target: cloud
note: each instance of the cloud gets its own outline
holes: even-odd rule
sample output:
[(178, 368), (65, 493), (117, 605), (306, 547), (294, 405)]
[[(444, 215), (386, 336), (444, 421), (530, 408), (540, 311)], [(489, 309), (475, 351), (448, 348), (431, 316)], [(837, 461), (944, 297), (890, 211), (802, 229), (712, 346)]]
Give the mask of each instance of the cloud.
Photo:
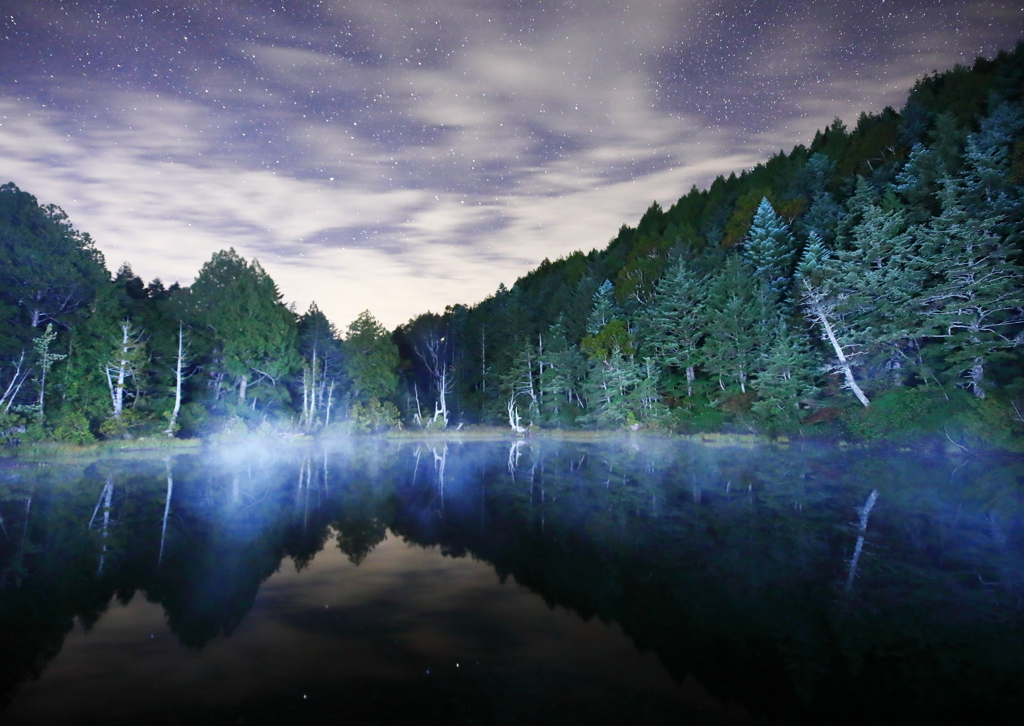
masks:
[(114, 268), (125, 258), (145, 277), (188, 283), (214, 251), (230, 246), (261, 260), (287, 298), (303, 310), (313, 299), (341, 327), (367, 307), (391, 327), (421, 312), (479, 300), (548, 259), (605, 245), (623, 223), (634, 224), (653, 199), (667, 207), (689, 189), (808, 140), (837, 115), (852, 123), (859, 112), (899, 104), (916, 76), (1009, 44), (1023, 11), (958, 1), (879, 3), (867, 14), (837, 2), (803, 7), (798, 17), (778, 5), (719, 0), (700, 2), (488, 2), (456, 0), (427, 4), (351, 1), (314, 6), (241, 4), (114, 7), (98, 2), (69, 7), (53, 1), (3, 18), (8, 62), (0, 86), (0, 151), (6, 174), (28, 192), (65, 207), (76, 226), (92, 234)]

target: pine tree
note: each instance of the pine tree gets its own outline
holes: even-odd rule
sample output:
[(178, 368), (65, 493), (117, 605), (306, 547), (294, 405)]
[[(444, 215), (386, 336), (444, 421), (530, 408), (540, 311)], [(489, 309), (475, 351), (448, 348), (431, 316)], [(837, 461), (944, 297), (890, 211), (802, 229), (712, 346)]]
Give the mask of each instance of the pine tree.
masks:
[(302, 420), (305, 425), (329, 424), (334, 403), (340, 397), (346, 378), (344, 373), (345, 363), (337, 333), (334, 327), (314, 302), (298, 320), (298, 345), (303, 360), (302, 389)]
[(211, 343), (219, 369), (236, 380), (239, 403), (246, 403), (249, 384), (255, 375), (257, 381), (268, 380), (276, 386), (278, 380), (300, 366), (297, 350), (295, 316), (281, 301), (281, 296), (274, 282), (255, 259), (249, 264), (232, 249), (218, 252), (202, 267), (189, 291), (189, 302), (192, 316), (204, 329)]
[[(958, 202), (968, 213), (982, 217), (996, 216), (997, 231), (1012, 244), (1019, 244), (1024, 233), (1024, 162), (1024, 110), (1019, 103), (1005, 102), (996, 106), (991, 115), (981, 120), (979, 131), (969, 135), (964, 153), (964, 166), (957, 189)], [(947, 180), (943, 180), (943, 185), (948, 186)]]
[(661, 371), (660, 366), (650, 357), (646, 357), (638, 366), (639, 380), (630, 393), (630, 408), (636, 420), (635, 429), (640, 422), (656, 422), (666, 410), (661, 401), (660, 387)]
[(598, 358), (592, 359), (584, 387), (587, 412), (582, 418), (584, 423), (602, 428), (619, 427), (627, 422), (632, 409), (631, 393), (643, 379), (642, 370), (631, 355), (623, 354), (621, 350), (616, 349), (611, 351), (607, 358)]
[(772, 342), (763, 352), (764, 360), (760, 370), (755, 375), (752, 385), (757, 394), (757, 400), (750, 406), (754, 412), (770, 421), (784, 425), (791, 424), (799, 419), (800, 403), (814, 394), (817, 390), (814, 381), (816, 370), (820, 368), (820, 364), (812, 350), (806, 335), (802, 330), (795, 329), (780, 317), (772, 334)]
[(681, 258), (673, 262), (663, 278), (657, 284), (654, 300), (638, 316), (638, 337), (641, 353), (650, 356), (666, 369), (685, 371), (688, 395), (692, 396), (700, 344), (705, 332), (701, 326), (703, 320), (706, 294), (704, 280), (691, 270), (686, 261)]
[(843, 374), (846, 387), (851, 390), (864, 407), (868, 407), (870, 403), (853, 374), (854, 361), (851, 357), (851, 349), (855, 349), (842, 318), (836, 311), (837, 304), (842, 302), (845, 293), (830, 277), (831, 257), (821, 238), (812, 233), (797, 270), (797, 278), (802, 297), (802, 302), (808, 319), (820, 330), (822, 338), (828, 342), (836, 356), (836, 363), (832, 366)]
[(925, 312), (930, 328), (927, 335), (943, 339), (946, 360), (956, 371), (967, 375), (972, 393), (979, 398), (985, 395), (983, 383), (986, 364), (995, 356), (1011, 349), (1019, 343), (1010, 335), (1024, 319), (1024, 268), (1014, 260), (1019, 254), (1000, 232), (1006, 218), (994, 212), (986, 214), (968, 213), (965, 200), (977, 199), (976, 178), (964, 181), (947, 180), (941, 196), (944, 211), (920, 232), (925, 240), (926, 257), (934, 276), (930, 285), (921, 293), (918, 303)]
[(912, 148), (906, 163), (896, 177), (895, 189), (906, 201), (915, 221), (923, 221), (939, 211), (938, 193), (943, 179), (953, 174), (961, 164), (961, 156), (967, 137), (966, 131), (958, 126), (953, 113), (943, 113), (937, 117), (933, 134), (933, 142), (927, 146), (919, 143)]
[(89, 301), (100, 287), (109, 281), (102, 254), (95, 247), (90, 236), (74, 229), (63, 211), (53, 205), (41, 206), (32, 195), (22, 191), (11, 182), (0, 186), (0, 300), (19, 312), (28, 327), (37, 328), (52, 322), (66, 328), (72, 314)]
[(541, 423), (557, 425), (573, 423), (576, 413), (584, 406), (581, 394), (582, 383), (586, 375), (586, 362), (577, 347), (570, 344), (561, 316), (544, 337), (543, 369), (540, 373), (539, 380), (541, 395)]
[(724, 389), (724, 378), (736, 377), (743, 393), (750, 375), (757, 371), (761, 361), (760, 350), (766, 337), (766, 332), (778, 314), (775, 295), (763, 280), (752, 276), (740, 256), (732, 255), (728, 259), (724, 270), (711, 280), (705, 309), (704, 328), (707, 332), (702, 349), (702, 360), (708, 371), (719, 378), (720, 386)]
[(881, 365), (892, 372), (891, 383), (901, 385), (911, 352), (917, 350), (922, 325), (919, 305), (916, 301), (927, 273), (920, 252), (920, 243), (906, 219), (905, 211), (897, 198), (891, 192), (879, 201), (862, 181), (862, 192), (851, 199), (850, 214), (851, 225), (837, 238), (836, 248), (830, 259), (827, 284), (833, 289), (834, 312), (844, 320), (849, 340), (864, 357), (879, 355), (883, 358)]
[[(503, 398), (508, 405), (515, 405), (530, 424), (537, 423), (539, 418), (540, 410), (539, 360), (537, 351), (532, 345), (524, 344), (520, 348), (510, 367), (506, 372), (501, 383)], [(523, 405), (518, 405), (521, 400)]]
[(346, 372), (351, 382), (351, 396), (356, 401), (366, 402), (372, 399), (387, 400), (395, 394), (398, 384), (398, 368), (400, 360), (397, 346), (392, 342), (391, 335), (368, 311), (364, 311), (347, 327), (343, 346), (345, 355)]
[(793, 271), (796, 261), (796, 243), (786, 224), (776, 213), (765, 196), (761, 201), (755, 213), (746, 240), (744, 253), (757, 275), (761, 276), (768, 284), (771, 290), (781, 298), (790, 288)]
[(824, 240), (831, 240), (843, 217), (842, 208), (831, 193), (826, 191), (818, 194), (814, 197), (807, 213), (800, 218), (796, 224), (803, 237), (808, 237), (813, 232)]
[(616, 317), (617, 309), (614, 298), (614, 285), (606, 279), (599, 287), (594, 295), (590, 313), (587, 320), (586, 331), (588, 336), (597, 336), (611, 320)]

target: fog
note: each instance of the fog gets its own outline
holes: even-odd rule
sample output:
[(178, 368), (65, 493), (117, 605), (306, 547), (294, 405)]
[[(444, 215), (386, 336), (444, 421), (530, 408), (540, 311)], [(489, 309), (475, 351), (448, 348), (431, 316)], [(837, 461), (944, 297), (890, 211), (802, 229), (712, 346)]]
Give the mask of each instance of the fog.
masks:
[[(96, 692), (129, 687), (124, 676), (145, 653), (125, 641), (147, 629), (171, 672), (156, 699), (177, 714), (214, 707), (195, 675), (218, 672), (232, 684), (216, 707), (251, 717), (262, 697), (284, 709), (298, 686), (287, 674), (299, 672), (318, 695), (318, 714), (335, 714), (342, 704), (323, 697), (331, 673), (356, 713), (373, 711), (372, 693), (417, 694), (446, 718), (464, 705), (486, 722), (515, 689), (536, 689), (572, 713), (581, 691), (597, 714), (612, 714), (608, 693), (629, 693), (657, 715), (713, 704), (723, 718), (825, 719), (978, 712), (997, 718), (1021, 698), (1021, 596), (1024, 592), (1022, 463), (814, 446), (718, 446), (638, 436), (595, 442), (522, 439), (499, 441), (341, 439), (303, 447), (252, 443), (182, 454), (34, 465), (5, 462), (0, 483), (0, 629), (9, 659), (0, 686), (12, 714), (31, 721), (32, 705), (50, 701), (101, 650), (111, 676)], [(444, 698), (430, 701), (418, 678), (446, 673)], [(472, 678), (449, 670), (468, 653), (485, 665)], [(125, 719), (151, 713), (155, 702), (124, 699)], [(619, 672), (648, 674), (638, 680), (607, 679)], [(537, 719), (524, 700), (522, 718)]]

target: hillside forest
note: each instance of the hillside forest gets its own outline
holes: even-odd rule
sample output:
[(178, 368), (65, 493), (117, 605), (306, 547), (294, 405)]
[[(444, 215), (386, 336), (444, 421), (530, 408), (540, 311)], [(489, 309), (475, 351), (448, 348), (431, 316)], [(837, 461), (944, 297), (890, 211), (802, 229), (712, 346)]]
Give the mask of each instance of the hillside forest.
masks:
[(481, 302), (421, 315), (389, 332), (368, 311), (340, 329), (314, 305), (302, 313), (289, 306), (264, 268), (230, 250), (216, 252), (188, 287), (141, 280), (126, 261), (112, 275), (90, 236), (76, 229), (64, 213), (8, 182), (0, 188), (0, 436), (7, 442), (47, 440), (85, 443), (104, 438), (307, 432), (374, 432), (403, 427), (430, 430), (494, 423), (520, 433), (542, 428), (647, 429), (681, 432), (731, 431), (892, 441), (926, 438), (965, 452), (981, 443), (1024, 450), (1024, 42), (1013, 51), (918, 79), (902, 109), (862, 114), (851, 129), (837, 119), (810, 142), (700, 189), (694, 187), (666, 210), (654, 202), (634, 227), (623, 226), (604, 249), (543, 261), (536, 269)]

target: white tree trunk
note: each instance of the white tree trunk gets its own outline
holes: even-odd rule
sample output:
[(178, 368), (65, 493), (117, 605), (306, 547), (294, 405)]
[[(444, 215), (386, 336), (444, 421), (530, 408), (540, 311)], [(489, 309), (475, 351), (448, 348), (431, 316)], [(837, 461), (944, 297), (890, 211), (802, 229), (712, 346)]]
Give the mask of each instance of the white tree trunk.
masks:
[(160, 547), (158, 557), (158, 569), (162, 561), (162, 557), (164, 549), (168, 519), (173, 488), (173, 477), (170, 462), (170, 458), (165, 459), (166, 469), (167, 488), (165, 500), (165, 510), (163, 515), (161, 537)]
[(310, 384), (310, 396), (309, 419), (309, 424), (311, 425), (316, 421), (317, 407), (317, 385), (318, 363), (317, 351), (314, 346)]
[(132, 324), (129, 319), (121, 322), (122, 337), (118, 350), (116, 362), (108, 363), (105, 370), (111, 397), (112, 409), (112, 415), (114, 419), (119, 419), (123, 411), (127, 379), (135, 375), (134, 353), (139, 344), (138, 338), (134, 333)]
[(4, 407), (5, 412), (9, 411), (12, 404), (20, 390), (22, 384), (28, 374), (28, 371), (23, 372), (22, 370), (25, 354), (23, 350), (21, 355), (15, 366), (15, 371), (2, 397), (0, 397), (0, 406)]
[(877, 500), (879, 495), (877, 490), (872, 490), (863, 508), (859, 509), (860, 519), (857, 540), (853, 557), (852, 557), (845, 590), (850, 591), (852, 588), (864, 542), (868, 523), (868, 519), (870, 512)]
[(870, 402), (857, 383), (853, 375), (851, 364), (838, 340), (833, 327), (829, 319), (824, 303), (817, 298), (817, 294), (805, 283), (809, 292), (807, 304), (810, 309), (812, 318), (821, 326), (826, 338), (832, 346), (838, 360), (840, 369), (843, 373), (848, 386), (865, 408), (869, 406)]
[(101, 554), (97, 574), (101, 574), (103, 570), (105, 562), (105, 557), (108, 547), (107, 539), (109, 535), (109, 529), (112, 497), (113, 491), (113, 482), (111, 478), (107, 478), (101, 498), (103, 505), (102, 545)]
[(183, 331), (183, 327), (181, 322), (179, 322), (179, 338), (175, 372), (176, 376), (175, 383), (175, 402), (171, 414), (168, 427), (165, 432), (167, 436), (173, 436), (177, 418), (180, 412), (182, 393), (182, 387), (184, 360)]
[(516, 403), (515, 402), (516, 396), (514, 393), (507, 403), (508, 420), (511, 428), (514, 433), (519, 434), (525, 433), (525, 428), (521, 426), (521, 420)]
[(333, 379), (330, 382), (327, 399), (325, 417), (325, 428), (330, 425), (330, 419), (333, 400), (333, 391), (335, 383)]
[(302, 414), (300, 425), (308, 426), (310, 421), (309, 390), (309, 368), (307, 366), (303, 368), (303, 374), (302, 385), (303, 389)]

